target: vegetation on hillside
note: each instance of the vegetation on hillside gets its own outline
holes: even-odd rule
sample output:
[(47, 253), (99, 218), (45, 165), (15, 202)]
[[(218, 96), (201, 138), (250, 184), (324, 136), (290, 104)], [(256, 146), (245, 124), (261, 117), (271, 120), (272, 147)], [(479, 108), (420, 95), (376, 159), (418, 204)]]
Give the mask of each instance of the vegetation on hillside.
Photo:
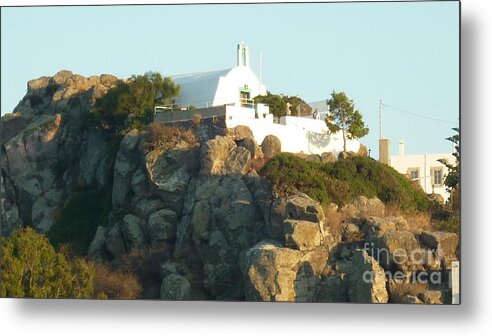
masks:
[(156, 104), (166, 105), (172, 103), (173, 98), (179, 95), (180, 88), (168, 77), (164, 77), (160, 74), (155, 72), (149, 72), (143, 75), (133, 76), (127, 81), (119, 80), (114, 88), (110, 89), (105, 95), (95, 101), (94, 114), (96, 118), (106, 123), (112, 128), (119, 131), (123, 131), (132, 128), (141, 128), (152, 120), (153, 109)]
[[(195, 145), (197, 141), (196, 136), (193, 129), (183, 129), (173, 126), (169, 126), (162, 123), (151, 123), (145, 127), (143, 134), (143, 140), (142, 145), (144, 150), (148, 152), (157, 149), (171, 150), (181, 143), (185, 143), (191, 146)], [(199, 119), (194, 116), (193, 123)]]
[(268, 162), (260, 173), (269, 180), (275, 192), (284, 193), (297, 189), (323, 204), (335, 203), (340, 206), (348, 203), (355, 197), (361, 195), (371, 198), (377, 197), (387, 204), (398, 207), (402, 210), (428, 210), (430, 203), (424, 192), (395, 170), (368, 157), (354, 156), (332, 163), (309, 162), (288, 153), (283, 153)]
[(117, 269), (102, 263), (88, 261), (75, 255), (68, 245), (63, 245), (57, 251), (50, 243), (47, 237), (30, 228), (16, 230), (9, 236), (0, 238), (0, 250), (2, 258), (0, 266), (0, 297), (33, 298), (67, 298), (134, 299), (139, 298), (142, 291), (142, 286), (131, 270)]
[(91, 298), (93, 293), (93, 281), (95, 273), (93, 265), (79, 258), (72, 259), (62, 251), (57, 253), (46, 237), (37, 233), (31, 228), (17, 230), (8, 237), (2, 237), (0, 249), (2, 258), (0, 278), (1, 282), (1, 297), (7, 297), (58, 298)]

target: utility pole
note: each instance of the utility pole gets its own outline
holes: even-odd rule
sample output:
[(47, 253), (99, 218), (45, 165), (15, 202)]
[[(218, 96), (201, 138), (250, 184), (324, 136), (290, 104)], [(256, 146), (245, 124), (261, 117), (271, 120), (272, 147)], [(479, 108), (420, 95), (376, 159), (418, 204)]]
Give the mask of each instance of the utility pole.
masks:
[(380, 139), (384, 138), (382, 136), (382, 102), (380, 98), (379, 103), (379, 139)]
[(260, 65), (259, 68), (260, 66), (260, 70), (259, 87), (259, 92), (260, 96), (262, 94), (261, 91), (262, 75), (262, 51), (260, 48), (260, 52), (259, 56), (260, 60), (259, 60)]

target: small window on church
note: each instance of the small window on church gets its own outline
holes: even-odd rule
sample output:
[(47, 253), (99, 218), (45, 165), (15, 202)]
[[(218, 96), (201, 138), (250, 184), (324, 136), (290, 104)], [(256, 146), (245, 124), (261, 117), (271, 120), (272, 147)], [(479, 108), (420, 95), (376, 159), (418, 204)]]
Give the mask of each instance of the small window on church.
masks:
[(245, 91), (241, 90), (240, 93), (240, 103), (241, 107), (251, 107), (250, 93), (249, 91)]

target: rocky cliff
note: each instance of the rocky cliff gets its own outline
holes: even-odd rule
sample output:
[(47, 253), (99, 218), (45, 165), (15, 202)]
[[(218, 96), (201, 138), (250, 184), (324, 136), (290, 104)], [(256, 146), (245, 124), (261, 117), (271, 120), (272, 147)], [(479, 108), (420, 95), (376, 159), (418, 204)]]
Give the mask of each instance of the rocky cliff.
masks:
[[(444, 280), (433, 287), (424, 286), (418, 292), (406, 290), (405, 280), (424, 272), (437, 272), (444, 277), (451, 261), (456, 260), (458, 238), (454, 233), (410, 231), (403, 217), (385, 217), (385, 207), (380, 200), (360, 197), (341, 209), (332, 203), (328, 211), (306, 195), (298, 192), (276, 198), (256, 169), (267, 160), (279, 154), (281, 143), (270, 135), (262, 145), (257, 144), (248, 128), (239, 126), (231, 130), (205, 122), (198, 125), (172, 125), (180, 131), (171, 137), (165, 137), (158, 143), (149, 143), (148, 131), (133, 129), (118, 137), (100, 124), (91, 123), (93, 102), (115, 84), (117, 79), (110, 75), (86, 77), (62, 71), (51, 77), (43, 77), (29, 82), (26, 95), (12, 113), (1, 117), (1, 172), (5, 193), (2, 217), (2, 234), (8, 234), (19, 226), (31, 226), (48, 235), (72, 196), (80, 189), (110, 190), (109, 213), (96, 229), (86, 255), (93, 260), (106, 261), (117, 259), (134, 251), (150, 251), (164, 248), (168, 251), (152, 262), (160, 269), (156, 281), (161, 288), (147, 288), (146, 297), (174, 300), (196, 300), (200, 299), (322, 302), (409, 302), (440, 303), (448, 301), (448, 290)], [(402, 251), (435, 256), (417, 264), (401, 258)], [(339, 231), (333, 229), (334, 217), (344, 217)], [(388, 279), (388, 274), (397, 271), (404, 273), (403, 279)], [(182, 137), (180, 132), (193, 132), (194, 137)], [(374, 249), (388, 251), (380, 256)]]

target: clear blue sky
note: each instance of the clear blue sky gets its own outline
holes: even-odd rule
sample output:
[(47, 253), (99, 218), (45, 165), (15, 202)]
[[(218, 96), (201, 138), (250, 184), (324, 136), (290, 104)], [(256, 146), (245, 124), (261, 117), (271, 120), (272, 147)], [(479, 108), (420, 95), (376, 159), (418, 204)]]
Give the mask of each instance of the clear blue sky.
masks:
[[(167, 75), (223, 69), (236, 65), (236, 43), (244, 40), (250, 48), (251, 67), (259, 74), (259, 50), (263, 50), (263, 82), (271, 92), (299, 96), (308, 102), (327, 99), (332, 91), (344, 91), (362, 113), (371, 133), (361, 140), (377, 155), (379, 98), (385, 103), (417, 114), (458, 123), (459, 107), (459, 2), (437, 1), (413, 3), (331, 3), (309, 4), (209, 5), (14, 8), (1, 8), (1, 113), (11, 112), (26, 92), (26, 81), (45, 75), (54, 75), (58, 70), (66, 69), (85, 76), (108, 73), (124, 78), (151, 70)], [(454, 133), (450, 129), (456, 125), (412, 116), (386, 107), (383, 116), (383, 135), (391, 139), (392, 151), (396, 154), (399, 140), (405, 140), (407, 154), (450, 152), (453, 146), (444, 139)]]

